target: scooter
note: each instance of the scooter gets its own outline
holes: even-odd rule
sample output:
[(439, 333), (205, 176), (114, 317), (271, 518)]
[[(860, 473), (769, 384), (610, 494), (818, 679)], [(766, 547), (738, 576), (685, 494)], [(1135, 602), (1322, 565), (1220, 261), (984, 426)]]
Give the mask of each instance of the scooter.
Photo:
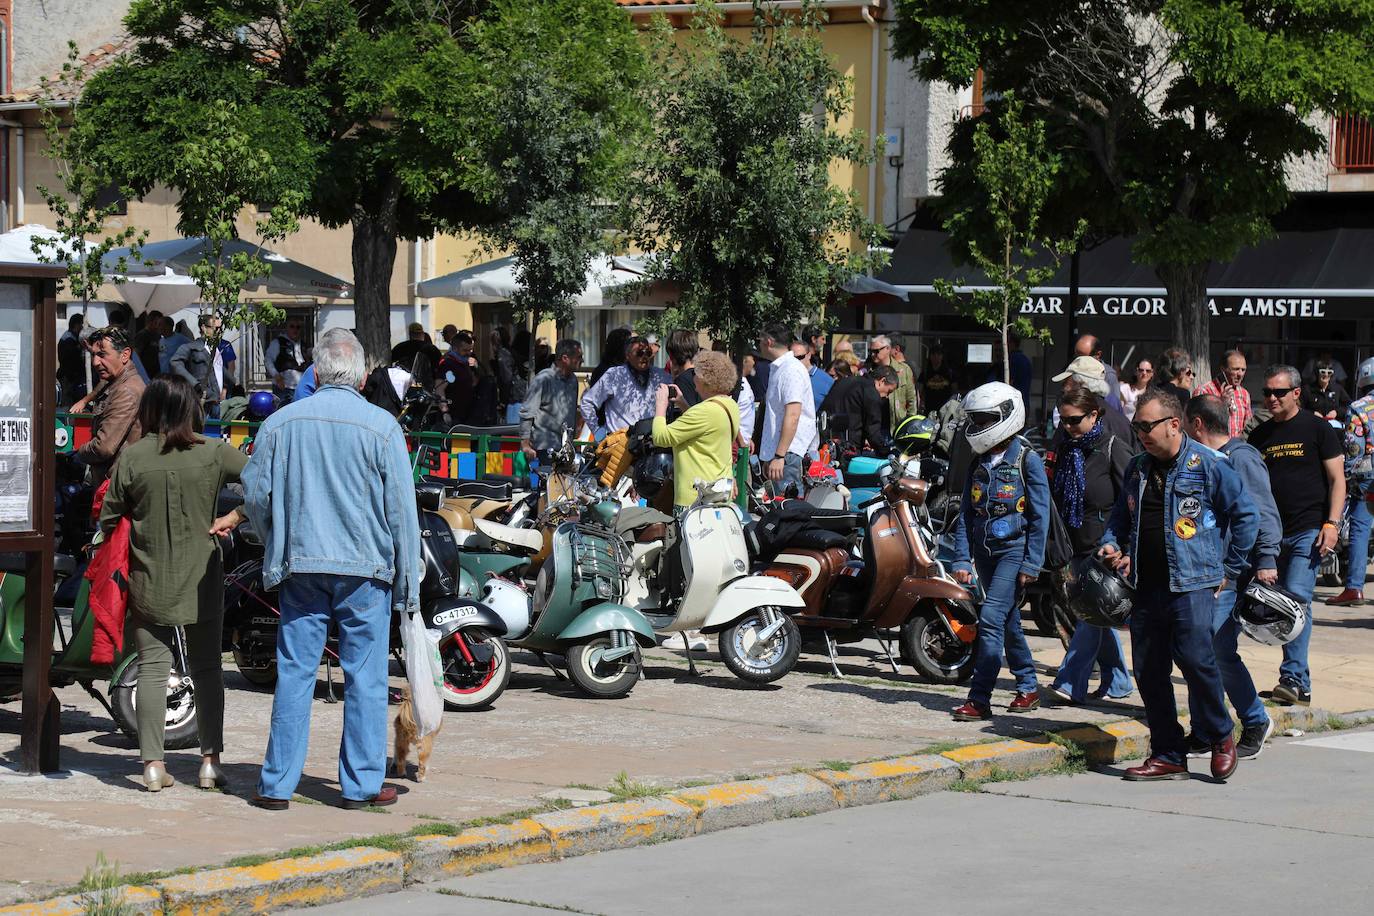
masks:
[[(137, 678), (137, 653), (129, 642), (113, 665), (98, 665), (91, 662), (94, 615), (88, 603), (89, 582), (79, 578), (71, 607), (54, 606), (56, 644), (53, 649), (49, 683), (55, 688), (78, 684), (107, 710), (123, 734), (137, 740), (135, 689)], [(17, 697), (22, 690), (25, 625), (25, 561), (22, 554), (0, 554), (0, 703)], [(198, 743), (194, 684), (188, 673), (184, 636), (180, 628), (176, 628), (172, 648), (172, 665), (168, 683), (165, 746), (174, 750), (192, 747)], [(74, 556), (59, 553), (53, 560), (58, 597), (72, 590), (65, 588), (81, 569)], [(95, 689), (95, 681), (109, 681), (108, 698)]]
[[(508, 629), (503, 618), (474, 597), (475, 583), (465, 596), (458, 578), (458, 547), (448, 526), (435, 512), (442, 488), (422, 483), (416, 487), (424, 571), (420, 587), (420, 611), (427, 628), (440, 631), (439, 649), (444, 666), (443, 698), (448, 709), (462, 710), (489, 708), (507, 687), (510, 674), (510, 657), (502, 638)], [(249, 521), (233, 534), (238, 541), (227, 546), (243, 559), (226, 576), (225, 624), (229, 645), (241, 674), (253, 685), (269, 689), (276, 682), (276, 647), (281, 618), (277, 592), (263, 589), (261, 541)], [(332, 639), (325, 647), (327, 700), (333, 697), (333, 667), (338, 664), (337, 646)], [(399, 614), (393, 613), (390, 631), (391, 651), (400, 653)]]
[[(749, 575), (749, 556), (738, 511), (731, 503), (733, 480), (695, 481), (696, 502), (677, 520), (651, 509), (622, 510), (617, 530), (630, 540), (631, 569), (625, 602), (642, 611), (659, 634), (696, 630), (717, 635), (721, 661), (739, 678), (753, 684), (771, 683), (788, 673), (795, 665), (801, 649), (801, 637), (789, 612), (806, 607), (796, 589), (774, 577)], [(689, 668), (695, 675), (695, 666), (688, 647)]]
[[(592, 698), (619, 698), (628, 694), (642, 674), (641, 650), (658, 645), (653, 629), (642, 613), (624, 602), (632, 561), (615, 527), (622, 506), (608, 495), (583, 490), (575, 496), (565, 496), (553, 507), (568, 514), (580, 505), (577, 520), (563, 522), (553, 531), (550, 551), (537, 576), (532, 601), (532, 623), (527, 634), (508, 637), (510, 645), (531, 650), (557, 673), (545, 655), (563, 654), (568, 675), (579, 690)], [(492, 579), (483, 594), (499, 592), (501, 608), (514, 596), (510, 588)]]
[(882, 484), (879, 496), (854, 513), (812, 512), (810, 522), (789, 536), (781, 531), (781, 515), (774, 513), (751, 526), (750, 541), (763, 572), (793, 585), (805, 600), (806, 608), (796, 619), (804, 634), (819, 635), (829, 656), (833, 672), (839, 677), (835, 645), (876, 636), (896, 674), (899, 670), (884, 634), (897, 628), (901, 655), (925, 678), (936, 683), (962, 683), (972, 675), (973, 647), (977, 632), (977, 613), (969, 592), (953, 580), (936, 556), (936, 540), (923, 507), (930, 483), (913, 475), (918, 469), (896, 457), (878, 475)]

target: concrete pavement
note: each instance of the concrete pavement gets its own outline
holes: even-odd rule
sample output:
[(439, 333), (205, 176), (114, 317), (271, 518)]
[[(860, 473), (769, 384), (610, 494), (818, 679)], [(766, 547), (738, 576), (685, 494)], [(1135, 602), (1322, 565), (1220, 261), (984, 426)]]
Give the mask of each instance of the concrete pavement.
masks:
[(1374, 883), (1366, 864), (1374, 853), (1374, 783), (1367, 778), (1374, 761), (1374, 730), (1278, 740), (1223, 785), (1204, 777), (1205, 761), (1193, 761), (1193, 780), (1136, 785), (1119, 780), (1119, 766), (1070, 777), (1045, 777), (784, 821), (553, 863), (518, 867), (413, 888), (405, 892), (319, 908), (320, 916), (404, 911), (410, 916), (530, 916), (557, 911), (615, 916), (648, 913), (689, 916), (712, 911), (762, 913), (941, 912), (1017, 916), (1082, 912), (1145, 913), (1215, 911), (1255, 914), (1367, 912)]
[[(425, 784), (396, 780), (403, 794), (398, 806), (378, 812), (338, 810), (335, 771), (342, 707), (317, 702), (302, 797), (285, 816), (247, 807), (266, 740), (271, 695), (250, 689), (228, 664), (226, 758), (233, 794), (201, 793), (191, 787), (197, 760), (194, 752), (169, 752), (169, 767), (182, 784), (154, 796), (141, 790), (135, 744), (117, 732), (105, 712), (76, 687), (62, 691), (65, 775), (32, 780), (0, 767), (0, 903), (39, 896), (75, 882), (101, 851), (126, 873), (221, 865), (233, 859), (385, 833), (402, 833), (436, 820), (453, 823), (548, 805), (550, 798), (578, 795), (575, 785), (604, 789), (623, 771), (631, 782), (669, 786), (790, 772), (795, 768), (906, 755), (953, 742), (1031, 736), (1076, 725), (1096, 726), (1140, 712), (1133, 701), (1070, 708), (1050, 704), (1028, 717), (1001, 716), (989, 723), (954, 724), (947, 712), (961, 701), (963, 689), (922, 684), (907, 669), (893, 677), (874, 643), (845, 648), (840, 663), (847, 680), (834, 680), (822, 656), (806, 655), (796, 671), (769, 689), (748, 689), (711, 657), (699, 679), (688, 678), (680, 653), (661, 649), (648, 654), (648, 678), (621, 702), (586, 700), (527, 656), (518, 656), (510, 689), (490, 712), (447, 715)], [(1314, 702), (1332, 710), (1374, 709), (1374, 608), (1328, 609), (1318, 604), (1312, 658), (1316, 679)], [(0, 707), (0, 756), (12, 763), (18, 752), (18, 703)], [(1272, 685), (1280, 652), (1247, 644), (1244, 650), (1262, 689)], [(1056, 640), (1030, 637), (1044, 684), (1063, 655)], [(1004, 680), (995, 702), (1003, 708), (1012, 685)]]

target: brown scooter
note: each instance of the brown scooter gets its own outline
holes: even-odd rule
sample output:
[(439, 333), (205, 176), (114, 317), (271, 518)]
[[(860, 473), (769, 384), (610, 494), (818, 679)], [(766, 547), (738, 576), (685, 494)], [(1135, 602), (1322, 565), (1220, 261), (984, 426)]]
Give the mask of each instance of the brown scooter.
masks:
[[(886, 467), (879, 497), (852, 513), (817, 511), (797, 534), (785, 537), (783, 546), (770, 545), (769, 528), (780, 534), (786, 530), (778, 520), (786, 508), (768, 514), (752, 527), (757, 534), (749, 540), (762, 551), (762, 572), (785, 580), (801, 594), (807, 606), (795, 619), (803, 635), (822, 640), (837, 677), (836, 645), (876, 636), (897, 673), (885, 633), (897, 628), (902, 656), (927, 680), (947, 684), (962, 683), (971, 677), (977, 628), (977, 612), (970, 592), (957, 584), (935, 557), (936, 541), (923, 508), (929, 483), (909, 474), (900, 461)], [(854, 556), (854, 539), (861, 538), (860, 559)]]

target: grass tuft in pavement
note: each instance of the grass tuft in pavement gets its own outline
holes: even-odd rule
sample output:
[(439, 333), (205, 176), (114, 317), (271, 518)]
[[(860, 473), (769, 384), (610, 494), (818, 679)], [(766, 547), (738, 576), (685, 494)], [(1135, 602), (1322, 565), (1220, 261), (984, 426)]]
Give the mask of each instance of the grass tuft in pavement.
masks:
[(135, 908), (125, 900), (124, 886), (129, 881), (120, 878), (117, 866), (108, 863), (103, 852), (99, 852), (94, 865), (86, 869), (77, 889), (81, 897), (84, 912), (90, 916), (133, 916)]
[(622, 770), (604, 790), (612, 794), (616, 801), (627, 801), (641, 798), (662, 796), (671, 789), (649, 783), (641, 782), (631, 779), (626, 771)]
[(819, 765), (828, 770), (839, 772), (848, 772), (855, 764), (849, 761), (839, 760), (822, 760)]

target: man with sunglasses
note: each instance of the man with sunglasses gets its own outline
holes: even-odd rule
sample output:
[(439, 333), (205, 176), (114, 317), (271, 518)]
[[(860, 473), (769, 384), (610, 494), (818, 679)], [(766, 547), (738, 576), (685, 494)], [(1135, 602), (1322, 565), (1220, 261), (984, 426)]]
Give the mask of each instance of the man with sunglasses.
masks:
[(1231, 776), (1237, 765), (1237, 753), (1213, 641), (1213, 622), (1217, 597), (1247, 571), (1260, 516), (1225, 457), (1188, 437), (1182, 429), (1182, 406), (1170, 392), (1152, 388), (1141, 394), (1131, 426), (1145, 451), (1131, 460), (1098, 553), (1136, 589), (1130, 624), (1136, 677), (1151, 735), (1151, 755), (1143, 764), (1127, 769), (1123, 777), (1134, 782), (1188, 778), (1186, 738), (1178, 716), (1171, 674), (1176, 662), (1188, 685), (1193, 710), (1192, 733), (1211, 748), (1211, 775), (1218, 780)]
[(1308, 654), (1312, 623), (1310, 605), (1322, 557), (1336, 547), (1346, 495), (1344, 448), (1340, 434), (1328, 423), (1302, 407), (1301, 375), (1295, 367), (1275, 364), (1265, 372), (1264, 402), (1272, 417), (1254, 429), (1247, 440), (1262, 453), (1284, 529), (1279, 560), (1280, 585), (1310, 607), (1302, 633), (1284, 646), (1279, 682), (1270, 695), (1284, 704), (1309, 705), (1311, 683)]

